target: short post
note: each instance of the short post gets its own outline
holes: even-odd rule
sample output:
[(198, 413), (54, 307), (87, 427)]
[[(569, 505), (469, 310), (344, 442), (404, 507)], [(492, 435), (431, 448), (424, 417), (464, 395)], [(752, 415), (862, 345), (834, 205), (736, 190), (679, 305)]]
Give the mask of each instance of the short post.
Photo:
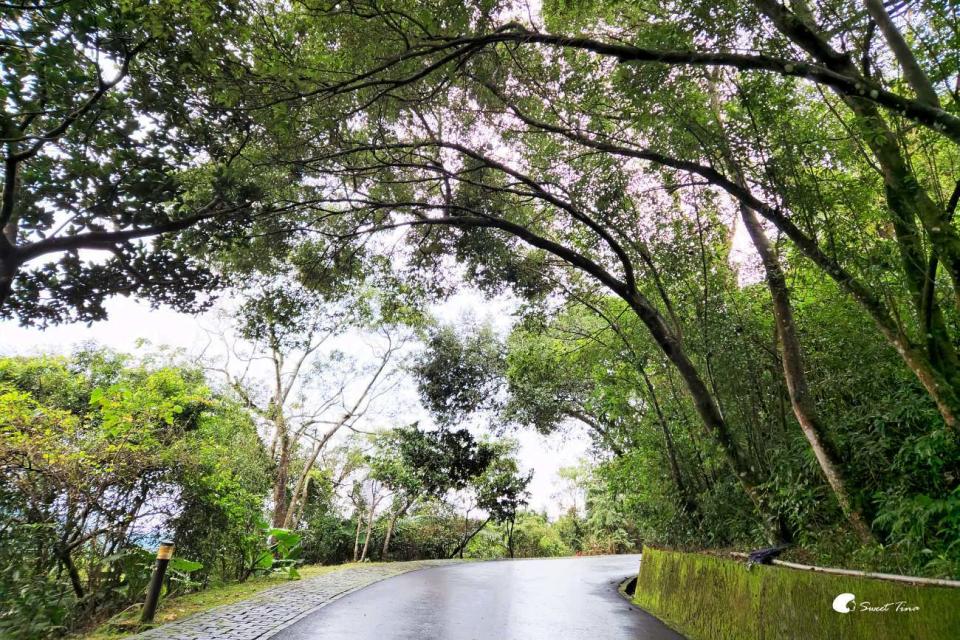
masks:
[(172, 541), (162, 541), (157, 552), (156, 563), (147, 592), (146, 599), (141, 615), (140, 622), (144, 624), (152, 622), (156, 611), (162, 586), (164, 575), (170, 560), (173, 554), (175, 546)]

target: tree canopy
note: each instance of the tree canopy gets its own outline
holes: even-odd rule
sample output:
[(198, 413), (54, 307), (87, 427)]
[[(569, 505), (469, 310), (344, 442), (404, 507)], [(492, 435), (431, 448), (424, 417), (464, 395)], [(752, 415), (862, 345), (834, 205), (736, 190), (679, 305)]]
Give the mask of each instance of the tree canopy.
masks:
[[(103, 451), (135, 431), (130, 457), (172, 486), (180, 481), (158, 444), (193, 441), (212, 412), (244, 434), (256, 423), (263, 439), (243, 460), (266, 457), (270, 498), (260, 496), (275, 525), (297, 529), (311, 558), (352, 558), (633, 549), (643, 542), (720, 548), (787, 541), (840, 564), (957, 577), (960, 563), (960, 231), (955, 220), (960, 194), (960, 18), (951, 2), (720, 0), (666, 1), (367, 0), (349, 1), (191, 0), (177, 3), (50, 2), (8, 6), (0, 33), (3, 158), (0, 314), (27, 324), (102, 320), (109, 296), (125, 293), (196, 312), (225, 290), (236, 295), (236, 332), (274, 367), (269, 391), (226, 375), (228, 389), (210, 391), (186, 369), (13, 360), (8, 383), (9, 455), (35, 459), (34, 439), (57, 454), (29, 491), (81, 492), (76, 478), (104, 473), (116, 500), (138, 501), (139, 479), (99, 467)], [(383, 329), (392, 355), (398, 331), (421, 346), (409, 369), (436, 428), (410, 426), (411, 416), (392, 416), (378, 433), (334, 443), (324, 434), (353, 429), (360, 402), (331, 419), (290, 392), (321, 335)], [(592, 441), (591, 463), (566, 475), (582, 501), (555, 522), (525, 509), (528, 482), (507, 431), (529, 428), (548, 435), (583, 428)], [(462, 287), (511, 300), (511, 322), (439, 322), (428, 311)], [(35, 380), (49, 378), (68, 391), (53, 399)], [(325, 398), (342, 398), (345, 386), (323, 379)], [(62, 542), (47, 567), (68, 567)], [(31, 524), (71, 522), (69, 517), (32, 517)], [(497, 436), (488, 442), (469, 429), (479, 424)], [(90, 455), (70, 455), (79, 440)]]

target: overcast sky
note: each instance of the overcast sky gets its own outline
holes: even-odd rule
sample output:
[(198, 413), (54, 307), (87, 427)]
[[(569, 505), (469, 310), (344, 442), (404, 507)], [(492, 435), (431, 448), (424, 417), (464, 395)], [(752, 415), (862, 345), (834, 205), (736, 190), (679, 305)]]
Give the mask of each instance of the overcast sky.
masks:
[[(109, 319), (89, 326), (78, 324), (58, 326), (43, 330), (19, 327), (15, 322), (0, 322), (0, 329), (5, 338), (0, 349), (5, 354), (69, 353), (77, 344), (91, 341), (120, 351), (135, 353), (141, 341), (146, 340), (150, 345), (140, 349), (154, 351), (163, 346), (180, 348), (192, 356), (197, 356), (208, 342), (208, 334), (203, 330), (217, 325), (212, 313), (197, 317), (181, 314), (167, 308), (152, 309), (146, 304), (128, 298), (117, 298), (108, 303)], [(582, 431), (575, 427), (566, 434), (547, 437), (528, 431), (518, 433), (521, 464), (534, 471), (531, 507), (540, 510), (545, 509), (553, 516), (558, 515), (559, 509), (554, 496), (559, 489), (557, 471), (560, 467), (572, 465), (586, 455), (589, 444)], [(477, 294), (467, 292), (455, 296), (433, 311), (444, 322), (456, 322), (464, 318), (491, 322), (499, 331), (507, 331), (511, 322), (511, 304), (504, 300), (489, 302)], [(400, 386), (403, 397), (393, 405), (403, 407), (409, 415), (394, 416), (402, 425), (424, 417), (417, 400), (412, 381)], [(355, 344), (341, 342), (338, 347), (359, 359), (370, 358), (369, 344), (358, 339)]]

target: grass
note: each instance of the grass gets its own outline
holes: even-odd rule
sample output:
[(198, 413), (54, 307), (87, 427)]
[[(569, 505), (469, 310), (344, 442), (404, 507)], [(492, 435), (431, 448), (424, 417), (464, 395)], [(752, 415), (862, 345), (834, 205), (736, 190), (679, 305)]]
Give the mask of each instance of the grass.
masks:
[[(283, 573), (251, 578), (243, 583), (234, 583), (210, 587), (202, 591), (191, 593), (161, 601), (155, 617), (155, 625), (169, 623), (207, 610), (241, 601), (251, 597), (265, 589), (289, 582), (289, 578)], [(140, 611), (132, 609), (125, 613), (118, 614), (105, 623), (89, 631), (74, 635), (72, 640), (116, 640), (139, 632), (136, 623)], [(326, 566), (314, 565), (298, 568), (302, 580), (355, 567), (360, 564), (350, 563), (341, 565)], [(364, 563), (365, 567), (380, 563)]]

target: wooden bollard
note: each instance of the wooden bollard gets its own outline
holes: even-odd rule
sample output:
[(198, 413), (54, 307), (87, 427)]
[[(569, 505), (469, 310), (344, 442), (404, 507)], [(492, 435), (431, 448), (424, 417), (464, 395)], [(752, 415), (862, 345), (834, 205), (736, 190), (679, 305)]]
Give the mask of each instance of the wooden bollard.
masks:
[(165, 572), (175, 549), (174, 543), (170, 541), (162, 541), (157, 552), (156, 563), (147, 592), (146, 599), (141, 615), (140, 621), (143, 625), (152, 622), (155, 614), (159, 599)]

